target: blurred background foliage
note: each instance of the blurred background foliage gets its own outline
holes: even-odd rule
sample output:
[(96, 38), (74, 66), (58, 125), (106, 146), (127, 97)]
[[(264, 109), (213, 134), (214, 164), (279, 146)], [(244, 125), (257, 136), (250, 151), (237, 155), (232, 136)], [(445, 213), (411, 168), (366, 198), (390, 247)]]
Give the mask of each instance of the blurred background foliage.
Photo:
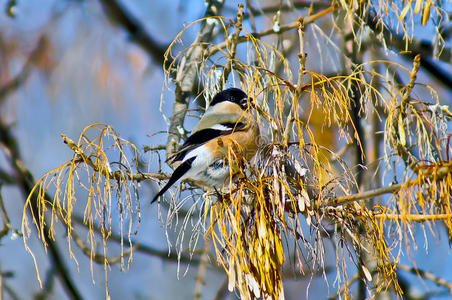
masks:
[[(85, 1), (81, 0), (0, 1), (4, 11), (0, 16), (0, 171), (2, 223), (0, 254), (1, 291), (6, 299), (114, 298), (135, 299), (216, 299), (259, 296), (263, 290), (278, 299), (283, 282), (285, 299), (366, 298), (447, 299), (452, 292), (452, 268), (448, 259), (451, 230), (450, 194), (452, 190), (450, 136), (452, 87), (450, 1), (245, 1), (242, 13), (236, 1)], [(258, 199), (253, 223), (239, 209), (218, 202), (203, 211), (199, 188), (182, 186), (193, 193), (173, 194), (168, 204), (149, 206), (149, 200), (170, 169), (163, 161), (195, 123), (207, 99), (223, 86), (241, 86), (258, 100), (260, 121), (265, 146), (253, 174), (240, 182)], [(47, 222), (38, 222), (37, 231), (29, 218), (31, 234), (26, 244), (34, 255), (27, 253), (20, 236), (29, 232), (21, 225), (26, 197), (30, 210), (37, 219), (47, 206)], [(241, 260), (262, 258), (270, 258), (274, 274), (240, 267)], [(283, 167), (286, 163), (298, 171), (299, 162), (312, 176), (292, 181)], [(233, 216), (241, 220), (247, 245), (243, 245), (231, 224)], [(219, 229), (203, 228), (208, 215)], [(78, 166), (88, 167), (77, 174), (67, 171)], [(33, 186), (43, 201), (34, 201)], [(90, 202), (94, 185), (98, 201)], [(240, 282), (240, 270), (251, 275)], [(121, 172), (145, 177), (121, 177)], [(271, 186), (270, 193), (254, 187)], [(279, 251), (285, 249), (284, 269)], [(35, 265), (39, 268), (43, 287), (38, 280)], [(257, 248), (272, 250), (263, 255)], [(261, 285), (253, 282), (262, 275)], [(236, 293), (226, 292), (236, 285)], [(182, 119), (173, 117), (183, 111)]]

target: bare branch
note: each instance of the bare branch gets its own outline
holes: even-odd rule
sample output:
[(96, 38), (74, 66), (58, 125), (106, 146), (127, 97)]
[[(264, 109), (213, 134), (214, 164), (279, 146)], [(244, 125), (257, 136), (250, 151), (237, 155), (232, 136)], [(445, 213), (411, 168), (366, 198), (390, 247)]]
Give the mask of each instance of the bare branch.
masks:
[(412, 267), (402, 264), (398, 264), (396, 268), (401, 269), (407, 271), (413, 274), (429, 280), (440, 286), (446, 287), (452, 295), (452, 283), (442, 278), (441, 278), (434, 274), (430, 272), (422, 270), (418, 268)]
[(197, 300), (201, 299), (202, 293), (202, 288), (205, 284), (205, 275), (210, 251), (211, 241), (210, 239), (205, 239), (204, 244), (203, 251), (198, 269), (198, 270), (195, 287), (195, 292), (194, 299)]
[(8, 234), (12, 227), (10, 221), (9, 217), (5, 208), (1, 189), (2, 187), (0, 183), (0, 207), (3, 223), (3, 227), (1, 231), (0, 232), (0, 239), (1, 239), (7, 234)]
[(137, 246), (135, 244), (132, 248), (125, 252), (115, 257), (110, 258), (105, 256), (101, 254), (95, 253), (94, 250), (87, 246), (76, 232), (72, 230), (71, 235), (77, 245), (82, 251), (83, 253), (95, 262), (99, 264), (106, 264), (106, 263), (110, 265), (115, 264), (120, 262), (122, 258), (123, 257), (128, 255), (135, 250)]
[[(272, 28), (259, 32), (253, 33), (251, 34), (254, 38), (259, 39), (265, 36), (276, 34), (280, 34), (294, 29), (298, 28), (300, 22), (296, 21), (279, 27), (278, 29)], [(303, 19), (305, 26), (312, 23), (316, 20), (333, 12), (339, 7), (336, 6), (329, 6), (329, 7), (313, 15), (307, 17)], [(220, 43), (210, 50), (207, 56), (210, 56), (216, 53), (221, 49), (228, 47), (228, 42), (226, 41), (221, 43)], [(249, 36), (240, 36), (237, 41), (238, 44), (250, 41), (249, 40)]]
[(235, 31), (230, 39), (228, 37), (226, 41), (230, 41), (230, 55), (228, 56), (225, 68), (223, 69), (223, 73), (221, 78), (220, 81), (221, 86), (224, 86), (232, 69), (234, 59), (235, 59), (236, 54), (236, 50), (240, 33), (242, 30), (243, 12), (244, 6), (240, 3), (238, 7), (239, 10), (237, 14), (237, 21), (235, 25)]
[[(171, 157), (176, 150), (180, 138), (180, 134), (188, 107), (190, 97), (196, 83), (199, 65), (207, 42), (211, 40), (213, 30), (218, 22), (210, 22), (204, 21), (202, 25), (199, 33), (193, 43), (195, 46), (191, 48), (181, 60), (180, 65), (175, 76), (175, 82), (176, 86), (175, 99), (172, 116), (171, 115), (166, 150), (166, 154), (167, 158)], [(205, 15), (207, 16), (218, 15), (223, 6), (224, 1), (214, 0), (209, 0)]]
[(0, 88), (0, 105), (6, 99), (8, 95), (16, 90), (25, 82), (29, 75), (32, 67), (34, 63), (42, 54), (46, 48), (47, 40), (45, 36), (42, 36), (39, 40), (36, 47), (28, 58), (25, 64), (19, 74), (8, 83), (1, 87)]
[[(351, 195), (333, 198), (328, 199), (317, 206), (321, 207), (332, 206), (337, 206), (361, 200), (371, 199), (375, 197), (380, 196), (384, 194), (394, 193), (400, 190), (405, 186), (409, 186), (413, 185), (418, 184), (417, 180), (402, 183), (394, 184), (389, 186)], [(437, 172), (431, 176), (436, 180), (441, 180), (447, 176), (448, 174), (452, 173), (452, 166), (444, 166), (435, 171)]]
[(115, 23), (124, 28), (131, 36), (133, 41), (134, 41), (139, 45), (152, 57), (154, 61), (161, 65), (164, 61), (164, 54), (168, 45), (162, 45), (150, 34), (146, 30), (144, 25), (137, 19), (117, 0), (100, 0), (101, 3), (107, 15), (113, 23)]
[(304, 44), (304, 37), (305, 25), (304, 20), (301, 16), (297, 21), (299, 39), (299, 43), (300, 51), (298, 54), (299, 64), (297, 86), (294, 95), (293, 101), (284, 133), (284, 141), (287, 146), (289, 143), (290, 135), (292, 127), (294, 121), (298, 115), (299, 100), (302, 94), (303, 82), (304, 75), (306, 62), (306, 56)]
[(98, 166), (88, 157), (84, 154), (82, 150), (75, 144), (73, 140), (69, 139), (65, 134), (61, 134), (64, 143), (68, 145), (72, 149), (76, 155), (80, 156), (80, 159), (95, 170), (95, 171), (100, 172), (105, 176), (115, 179), (122, 179), (136, 181), (141, 181), (154, 179), (155, 180), (164, 180), (169, 178), (169, 175), (164, 174), (160, 173), (138, 173), (136, 174), (128, 173), (118, 170), (119, 171), (110, 172), (103, 168), (99, 170)]
[[(8, 126), (7, 127), (0, 118), (0, 141), (7, 149), (7, 156), (17, 175), (18, 180), (17, 184), (25, 196), (28, 197), (35, 186), (35, 182), (32, 175), (21, 160), (20, 158), (20, 154), (16, 139), (13, 136)], [(82, 298), (71, 277), (68, 269), (55, 242), (54, 243), (49, 233), (47, 224), (42, 224), (44, 231), (44, 241), (47, 245), (49, 250), (52, 263), (56, 269), (59, 276), (62, 281), (63, 286), (66, 292), (71, 299), (77, 300)], [(38, 215), (37, 196), (35, 193), (32, 197), (31, 206), (33, 214)], [(46, 193), (45, 198), (49, 200), (50, 198)]]
[[(136, 251), (155, 256), (168, 261), (174, 262), (189, 263), (197, 264), (201, 261), (195, 257), (194, 258), (190, 256), (184, 255), (179, 256), (169, 252), (168, 250), (159, 250), (136, 241), (132, 240), (131, 239), (131, 243)], [(80, 225), (85, 227), (87, 226), (84, 222), (83, 217), (75, 215), (71, 218)], [(109, 237), (114, 241), (120, 243), (123, 238), (115, 233), (111, 233)], [(92, 226), (94, 231), (100, 234), (101, 232), (99, 226)]]
[[(429, 56), (433, 57), (437, 56), (437, 58), (443, 62), (450, 63), (452, 59), (452, 50), (449, 48), (443, 48), (438, 55), (435, 55), (435, 49), (430, 42), (421, 40), (414, 40), (407, 44), (407, 42), (405, 38), (391, 32), (371, 8), (369, 8), (368, 13), (365, 14), (364, 18), (364, 22), (368, 25), (370, 29), (374, 31), (376, 35), (382, 34), (386, 43), (395, 48), (401, 51), (405, 51), (409, 50), (414, 55), (420, 54), (423, 56)], [(408, 44), (409, 49), (405, 49)]]
[(250, 14), (245, 14), (246, 19), (251, 15), (256, 16), (265, 15), (270, 13), (274, 13), (278, 11), (284, 12), (289, 11), (293, 11), (294, 9), (305, 8), (315, 9), (322, 8), (327, 8), (331, 6), (331, 2), (327, 2), (315, 1), (316, 2), (310, 1), (303, 1), (297, 0), (299, 1), (293, 1), (288, 4), (283, 4), (271, 5), (261, 8), (256, 8), (252, 5), (247, 5), (248, 9), (250, 10)]

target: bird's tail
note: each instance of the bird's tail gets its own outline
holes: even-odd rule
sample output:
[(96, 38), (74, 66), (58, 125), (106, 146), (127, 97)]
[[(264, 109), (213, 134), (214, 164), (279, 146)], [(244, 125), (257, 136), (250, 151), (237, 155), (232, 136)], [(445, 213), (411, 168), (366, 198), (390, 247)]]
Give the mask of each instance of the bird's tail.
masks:
[(166, 185), (155, 195), (151, 202), (151, 204), (153, 203), (161, 196), (178, 180), (190, 170), (193, 161), (195, 160), (196, 156), (186, 160), (176, 168)]

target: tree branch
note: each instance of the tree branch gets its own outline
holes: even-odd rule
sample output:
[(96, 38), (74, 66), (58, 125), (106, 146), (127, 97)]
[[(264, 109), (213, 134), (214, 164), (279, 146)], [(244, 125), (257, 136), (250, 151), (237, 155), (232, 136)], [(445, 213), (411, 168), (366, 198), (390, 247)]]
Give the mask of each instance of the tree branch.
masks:
[(74, 141), (68, 138), (65, 134), (61, 134), (64, 143), (68, 145), (72, 149), (76, 155), (80, 156), (80, 159), (96, 171), (101, 173), (105, 176), (115, 179), (120, 180), (120, 179), (124, 180), (141, 181), (154, 179), (155, 180), (164, 180), (169, 178), (169, 175), (158, 173), (128, 173), (118, 170), (110, 173), (107, 169), (103, 168), (100, 170), (98, 166), (87, 156), (83, 152), (74, 142)]
[(2, 188), (1, 183), (0, 185), (0, 207), (3, 223), (3, 227), (1, 231), (0, 232), (0, 240), (7, 234), (8, 234), (12, 227), (10, 221), (10, 220), (5, 207), (2, 195), (1, 187)]
[(112, 22), (124, 28), (130, 35), (133, 41), (143, 48), (153, 59), (156, 62), (161, 65), (164, 61), (164, 54), (168, 45), (162, 45), (150, 34), (146, 30), (144, 25), (137, 19), (117, 0), (100, 0), (106, 14)]
[(30, 74), (31, 68), (36, 60), (40, 57), (45, 49), (47, 44), (47, 40), (45, 36), (42, 36), (39, 40), (36, 47), (31, 53), (22, 69), (16, 77), (6, 84), (0, 87), (0, 105), (6, 99), (8, 95), (16, 90), (23, 84)]
[[(385, 194), (395, 193), (402, 189), (405, 186), (412, 186), (418, 184), (418, 180), (408, 181), (409, 182), (395, 184), (385, 187), (372, 190), (351, 195), (331, 198), (325, 200), (318, 204), (318, 207), (337, 206), (343, 205), (352, 202), (369, 199)], [(444, 179), (448, 174), (452, 173), (452, 165), (446, 165), (437, 169), (436, 173), (429, 175), (437, 181)]]
[(441, 278), (434, 274), (430, 272), (422, 270), (418, 268), (412, 267), (406, 265), (400, 264), (398, 264), (396, 268), (407, 271), (413, 274), (429, 280), (440, 286), (446, 287), (452, 295), (452, 283), (442, 278)]
[[(193, 44), (193, 45), (183, 58), (180, 63), (175, 78), (176, 91), (175, 92), (175, 101), (173, 107), (173, 112), (171, 117), (166, 146), (166, 153), (168, 159), (175, 153), (180, 137), (180, 133), (183, 128), (183, 125), (191, 94), (198, 79), (197, 79), (199, 64), (202, 58), (206, 43), (212, 39), (212, 32), (218, 22), (214, 22), (205, 20), (202, 25), (200, 31)], [(206, 16), (219, 15), (224, 3), (222, 0), (209, 0), (205, 15)]]
[[(298, 28), (300, 22), (296, 21), (291, 23), (281, 26), (276, 30), (273, 27), (269, 29), (260, 32), (252, 33), (251, 34), (254, 38), (259, 39), (265, 36), (276, 34), (279, 34)], [(311, 15), (303, 19), (305, 26), (312, 23), (316, 20), (322, 17), (335, 11), (339, 6), (329, 6), (329, 7), (313, 15)], [(220, 43), (210, 50), (207, 56), (211, 56), (218, 52), (219, 50), (228, 47), (228, 41)], [(249, 36), (240, 36), (237, 40), (237, 44), (248, 42), (250, 38)]]
[(250, 12), (245, 14), (245, 18), (248, 18), (251, 14), (254, 16), (259, 16), (277, 12), (278, 11), (284, 12), (289, 11), (293, 11), (294, 9), (305, 8), (315, 9), (322, 8), (327, 8), (331, 6), (331, 2), (311, 1), (297, 0), (299, 1), (292, 1), (287, 4), (283, 4), (271, 5), (261, 8), (256, 8), (249, 4), (247, 6)]
[[(0, 141), (7, 149), (7, 156), (14, 170), (17, 174), (18, 181), (17, 184), (26, 198), (30, 194), (33, 189), (35, 182), (32, 175), (21, 160), (18, 146), (16, 140), (11, 133), (9, 128), (0, 118)], [(44, 241), (48, 246), (52, 263), (56, 270), (62, 282), (63, 287), (70, 298), (75, 300), (82, 299), (81, 295), (70, 276), (69, 271), (62, 257), (56, 244), (52, 239), (49, 234), (48, 226), (45, 223), (41, 225), (44, 229)], [(38, 215), (37, 195), (33, 193), (31, 200), (31, 207), (33, 215)], [(51, 198), (47, 194), (45, 196), (49, 202)]]
[[(363, 19), (367, 26), (377, 35), (382, 34), (384, 39), (387, 44), (401, 51), (410, 51), (413, 55), (420, 54), (426, 56), (435, 57), (435, 49), (430, 42), (419, 40), (414, 40), (407, 44), (406, 39), (402, 36), (392, 33), (392, 31), (387, 28), (380, 18), (376, 15), (375, 11), (369, 8)], [(449, 48), (443, 48), (437, 56), (438, 59), (447, 63), (450, 63), (452, 58), (452, 50)], [(409, 49), (405, 48), (408, 44)]]
[[(130, 241), (133, 246), (135, 250), (147, 254), (158, 257), (162, 259), (174, 262), (191, 263), (195, 264), (199, 263), (199, 259), (186, 255), (181, 255), (180, 257), (166, 250), (158, 250), (156, 249), (133, 240)], [(83, 217), (77, 215), (73, 215), (72, 218), (75, 222), (82, 226), (86, 226), (84, 223)], [(116, 234), (112, 233), (109, 236), (111, 240), (121, 243), (122, 237)], [(92, 228), (96, 233), (102, 234), (98, 226), (93, 226)]]

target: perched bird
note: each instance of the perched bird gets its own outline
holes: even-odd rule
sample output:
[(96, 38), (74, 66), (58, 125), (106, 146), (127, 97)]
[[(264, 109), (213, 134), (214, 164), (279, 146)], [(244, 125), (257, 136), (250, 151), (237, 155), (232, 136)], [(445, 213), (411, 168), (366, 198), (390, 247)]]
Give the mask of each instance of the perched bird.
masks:
[(230, 165), (228, 161), (228, 149), (232, 149), (233, 153), (239, 157), (249, 160), (256, 154), (259, 135), (259, 127), (250, 112), (250, 104), (252, 100), (239, 88), (230, 88), (217, 93), (210, 103), (208, 108), (190, 135), (178, 151), (169, 160), (173, 163), (178, 161), (182, 162), (174, 171), (166, 185), (156, 194), (151, 203), (155, 202), (162, 195), (178, 180), (190, 179), (215, 188), (221, 188), (229, 177), (230, 171)]

